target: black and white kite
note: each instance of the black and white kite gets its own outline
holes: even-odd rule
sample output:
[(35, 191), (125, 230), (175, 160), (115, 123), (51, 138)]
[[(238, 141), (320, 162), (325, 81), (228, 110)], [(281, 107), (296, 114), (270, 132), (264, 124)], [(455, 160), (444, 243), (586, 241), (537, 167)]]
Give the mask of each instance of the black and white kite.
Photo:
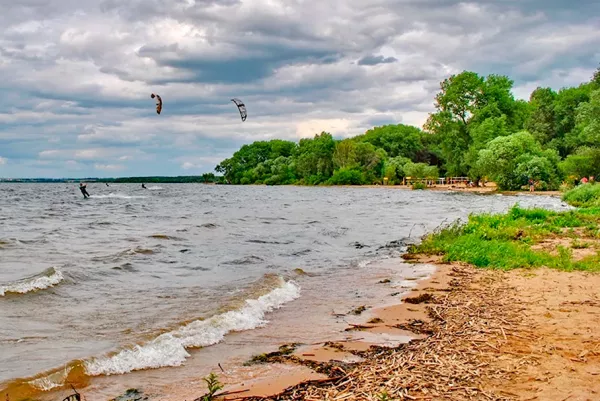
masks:
[(246, 120), (247, 116), (246, 108), (244, 104), (240, 99), (234, 98), (230, 100), (235, 103), (239, 110), (242, 122)]

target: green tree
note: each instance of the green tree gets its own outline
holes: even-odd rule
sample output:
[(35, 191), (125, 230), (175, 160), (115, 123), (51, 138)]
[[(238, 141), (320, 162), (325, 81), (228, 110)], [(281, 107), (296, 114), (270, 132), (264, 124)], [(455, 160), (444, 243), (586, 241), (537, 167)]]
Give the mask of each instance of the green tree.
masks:
[(530, 103), (532, 107), (532, 112), (524, 127), (528, 132), (532, 133), (537, 140), (541, 143), (547, 143), (556, 136), (556, 118), (554, 109), (554, 105), (557, 95), (551, 88), (543, 88), (539, 87), (533, 91), (530, 97)]
[(334, 152), (333, 157), (334, 169), (342, 168), (351, 167), (356, 164), (356, 157), (355, 142), (351, 139), (346, 139), (336, 143)]
[(329, 184), (334, 185), (361, 185), (367, 182), (363, 172), (359, 170), (350, 168), (342, 168), (335, 171), (332, 177), (328, 181)]
[(301, 178), (308, 184), (317, 184), (326, 181), (333, 173), (334, 168), (333, 163), (333, 154), (335, 150), (335, 142), (330, 133), (322, 132), (311, 139), (305, 138), (300, 140), (299, 145), (295, 153), (296, 159), (296, 165), (297, 175)]
[(566, 177), (570, 177), (574, 179), (579, 179), (583, 177), (588, 177), (592, 176), (600, 178), (600, 148), (596, 147), (589, 147), (585, 146), (578, 149), (575, 153), (568, 156), (565, 160), (560, 163), (560, 167)]
[(600, 90), (597, 90), (591, 93), (590, 100), (579, 105), (576, 110), (576, 122), (579, 129), (579, 141), (578, 145), (598, 146), (600, 142)]
[(557, 188), (560, 181), (560, 173), (558, 169), (559, 155), (553, 150), (544, 150), (531, 133), (524, 131), (510, 135), (498, 137), (489, 142), (485, 149), (480, 151), (476, 168), (483, 174), (493, 179), (502, 190), (517, 190), (526, 185), (529, 179), (542, 180), (552, 189)]
[(378, 148), (384, 149), (389, 157), (403, 156), (413, 159), (424, 150), (424, 146), (421, 140), (423, 133), (419, 128), (400, 124), (395, 125), (387, 125), (376, 127), (365, 132), (366, 133), (353, 138), (358, 142), (367, 142)]

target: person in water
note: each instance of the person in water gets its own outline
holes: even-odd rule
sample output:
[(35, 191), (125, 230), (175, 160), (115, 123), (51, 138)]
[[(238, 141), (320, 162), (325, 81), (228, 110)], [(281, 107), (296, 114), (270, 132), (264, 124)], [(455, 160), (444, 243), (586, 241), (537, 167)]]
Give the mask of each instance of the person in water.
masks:
[(142, 183), (142, 188), (146, 189), (146, 187), (144, 183)]
[(84, 196), (84, 198), (88, 198), (90, 196), (86, 189), (86, 184), (80, 183), (80, 184), (79, 188), (81, 192)]

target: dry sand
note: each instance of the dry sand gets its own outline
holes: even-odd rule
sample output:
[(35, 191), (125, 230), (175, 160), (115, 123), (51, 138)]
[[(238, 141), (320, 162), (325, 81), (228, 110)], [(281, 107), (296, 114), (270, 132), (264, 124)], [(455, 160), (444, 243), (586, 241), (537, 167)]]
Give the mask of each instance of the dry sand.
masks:
[[(357, 340), (334, 342), (301, 347), (291, 354), (271, 357), (271, 362), (255, 366), (261, 374), (242, 383), (227, 385), (224, 390), (234, 392), (217, 398), (223, 400), (379, 400), (386, 391), (390, 400), (420, 399), (429, 400), (540, 400), (557, 401), (600, 400), (600, 274), (580, 272), (563, 272), (547, 269), (501, 271), (479, 270), (461, 263), (445, 264), (432, 257), (412, 256), (414, 263), (436, 263), (439, 269), (431, 278), (420, 282), (401, 304), (372, 309), (363, 323), (347, 328), (357, 334)], [(378, 345), (390, 341), (395, 339), (397, 344)], [(406, 342), (412, 331), (414, 339)], [(282, 366), (290, 367), (283, 373)]]

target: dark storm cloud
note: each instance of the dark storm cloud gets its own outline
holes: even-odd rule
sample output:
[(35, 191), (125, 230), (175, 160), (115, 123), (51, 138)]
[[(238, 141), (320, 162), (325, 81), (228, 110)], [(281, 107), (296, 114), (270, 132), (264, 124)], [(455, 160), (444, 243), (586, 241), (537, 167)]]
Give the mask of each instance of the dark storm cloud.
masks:
[[(484, 74), (497, 73), (509, 75), (518, 87), (548, 85), (556, 89), (586, 81), (600, 61), (600, 1), (482, 0), (466, 2), (447, 0), (333, 0), (328, 2), (288, 0), (137, 0), (126, 2), (111, 0), (0, 0), (0, 22), (3, 27), (0, 42), (0, 176), (37, 174), (44, 171), (66, 175), (157, 174), (160, 166), (164, 166), (163, 174), (199, 173), (213, 169), (217, 157), (227, 157), (244, 143), (266, 138), (296, 139), (338, 126), (335, 137), (359, 134), (374, 125), (400, 122), (421, 125), (433, 107), (433, 98), (443, 78), (466, 69)], [(241, 98), (248, 107), (248, 121), (242, 123), (231, 97)], [(150, 93), (159, 93), (165, 102), (162, 114), (157, 116)]]
[(372, 65), (383, 64), (392, 63), (398, 61), (395, 57), (374, 56), (370, 55), (372, 56), (366, 56), (362, 58), (358, 61), (358, 65), (366, 65), (370, 66)]

